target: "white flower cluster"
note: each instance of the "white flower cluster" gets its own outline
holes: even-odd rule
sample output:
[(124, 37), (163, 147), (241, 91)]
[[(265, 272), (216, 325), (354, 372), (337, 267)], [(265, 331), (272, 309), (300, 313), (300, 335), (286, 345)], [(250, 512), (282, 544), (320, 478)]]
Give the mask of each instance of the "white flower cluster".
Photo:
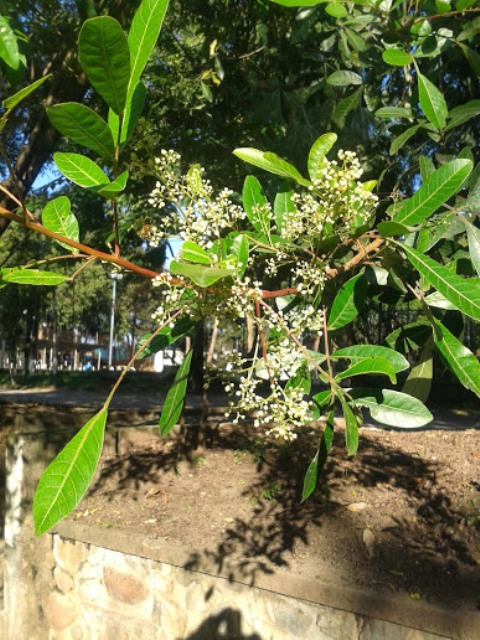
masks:
[(320, 177), (314, 180), (309, 188), (309, 193), (303, 194), (293, 194), (291, 199), (295, 206), (293, 210), (286, 213), (283, 220), (281, 236), (293, 241), (297, 239), (312, 241), (317, 238), (321, 237), (327, 225), (331, 225), (336, 233), (348, 232), (352, 225), (369, 220), (378, 202), (378, 198), (357, 181), (363, 175), (359, 160), (353, 152), (340, 150), (337, 155), (338, 160), (331, 161), (325, 160)]
[(164, 212), (158, 225), (151, 225), (148, 231), (148, 241), (155, 246), (168, 236), (177, 235), (184, 240), (190, 240), (206, 248), (212, 246), (213, 241), (225, 235), (225, 231), (236, 227), (239, 220), (246, 216), (242, 208), (232, 202), (231, 197), (233, 192), (225, 188), (218, 195), (214, 196), (212, 184), (203, 176), (205, 170), (198, 165), (193, 166), (185, 176), (174, 169), (179, 165), (181, 158), (179, 154), (173, 151), (162, 150), (161, 155), (154, 160), (158, 180), (148, 199), (150, 205)]
[(300, 259), (293, 268), (293, 280), (292, 284), (296, 287), (299, 293), (303, 295), (313, 295), (320, 290), (322, 290), (326, 280), (325, 265), (316, 261), (311, 263)]

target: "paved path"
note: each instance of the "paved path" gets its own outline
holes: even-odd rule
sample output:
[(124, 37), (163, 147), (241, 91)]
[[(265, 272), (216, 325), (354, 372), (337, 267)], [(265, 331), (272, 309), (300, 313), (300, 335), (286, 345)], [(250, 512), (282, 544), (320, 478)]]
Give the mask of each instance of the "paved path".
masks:
[[(88, 408), (94, 411), (100, 408), (105, 400), (107, 393), (90, 391), (74, 391), (66, 389), (44, 388), (33, 388), (29, 389), (0, 389), (0, 403), (7, 403), (52, 406), (59, 406), (71, 408)], [(480, 402), (477, 410), (457, 408), (453, 410), (444, 409), (431, 409), (435, 420), (424, 428), (429, 429), (449, 430), (480, 429)], [(124, 411), (135, 411), (141, 413), (160, 412), (165, 398), (165, 392), (151, 393), (135, 393), (119, 390), (114, 397), (110, 406), (111, 410)], [(227, 396), (220, 394), (211, 394), (209, 398), (210, 406), (219, 408), (227, 406)], [(187, 408), (199, 408), (201, 404), (201, 396), (197, 394), (189, 394), (186, 400)], [(368, 425), (382, 427), (369, 419)]]

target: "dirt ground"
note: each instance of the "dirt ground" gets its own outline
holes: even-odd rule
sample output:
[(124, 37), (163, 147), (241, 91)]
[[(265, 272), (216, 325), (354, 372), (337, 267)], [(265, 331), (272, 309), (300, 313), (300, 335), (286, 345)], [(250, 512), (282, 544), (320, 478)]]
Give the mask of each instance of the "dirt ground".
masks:
[(341, 425), (336, 430), (334, 448), (326, 467), (321, 489), (302, 505), (300, 499), (303, 476), (314, 451), (312, 447), (319, 434), (318, 430), (304, 435), (292, 449), (263, 439), (249, 426), (235, 429), (214, 419), (210, 446), (193, 462), (179, 461), (179, 440), (162, 440), (153, 434), (150, 442), (135, 445), (127, 454), (105, 457), (92, 488), (71, 517), (82, 522), (125, 530), (193, 548), (189, 567), (193, 569), (203, 553), (221, 565), (226, 556), (252, 584), (259, 573), (284, 571), (332, 583), (394, 593), (406, 593), (412, 598), (473, 610), (480, 609), (480, 426), (476, 417), (452, 414), (436, 419), (433, 430), (399, 431), (368, 427), (362, 428), (359, 455), (347, 459)]

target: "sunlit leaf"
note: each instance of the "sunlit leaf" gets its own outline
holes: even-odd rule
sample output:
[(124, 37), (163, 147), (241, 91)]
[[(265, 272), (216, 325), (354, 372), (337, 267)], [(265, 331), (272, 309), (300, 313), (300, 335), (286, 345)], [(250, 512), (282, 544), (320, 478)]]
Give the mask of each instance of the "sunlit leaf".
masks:
[(330, 331), (334, 331), (350, 323), (357, 317), (363, 298), (361, 294), (363, 280), (362, 282), (363, 271), (353, 277), (341, 286), (332, 304), (328, 318), (328, 327)]
[(373, 419), (383, 424), (400, 428), (418, 428), (424, 426), (433, 420), (433, 416), (426, 406), (419, 400), (413, 397), (398, 391), (388, 389), (366, 388), (355, 388), (348, 391), (356, 405), (364, 407), (368, 409)]
[(293, 194), (292, 191), (277, 193), (275, 197), (274, 204), (274, 213), (277, 232), (281, 234), (283, 226), (283, 222), (285, 214), (294, 212), (296, 209), (295, 205), (291, 199)]
[(19, 269), (2, 275), (2, 279), (7, 282), (25, 285), (48, 286), (55, 286), (68, 280), (68, 276), (64, 274), (41, 270), (35, 269)]
[(420, 73), (417, 72), (419, 96), (420, 103), (422, 110), (426, 117), (433, 125), (439, 129), (444, 129), (446, 125), (446, 121), (448, 116), (448, 109), (443, 95), (433, 83)]
[(315, 141), (310, 150), (308, 158), (308, 173), (312, 181), (319, 177), (321, 171), (325, 164), (325, 158), (337, 140), (337, 135), (334, 133), (328, 133), (322, 135)]
[[(42, 223), (47, 229), (76, 242), (79, 242), (79, 227), (77, 219), (71, 211), (71, 207), (69, 199), (65, 196), (60, 196), (47, 203), (42, 212)], [(70, 251), (77, 252), (77, 250), (64, 243), (58, 242)]]
[(423, 402), (427, 400), (431, 390), (433, 374), (433, 359), (432, 355), (433, 339), (430, 335), (422, 350), (418, 361), (412, 366), (408, 376), (402, 388), (402, 392), (414, 397)]
[(228, 269), (214, 267), (210, 267), (194, 264), (180, 263), (176, 261), (172, 261), (170, 265), (170, 271), (174, 274), (188, 277), (194, 283), (201, 287), (206, 287), (210, 286), (221, 279), (234, 276), (234, 272)]
[(295, 167), (275, 154), (270, 152), (265, 152), (252, 148), (238, 148), (233, 153), (242, 160), (276, 175), (295, 180), (299, 184), (306, 186), (310, 184), (298, 171)]
[(253, 227), (258, 231), (264, 232), (270, 228), (270, 217), (267, 211), (264, 210), (264, 205), (268, 202), (263, 192), (262, 185), (255, 176), (250, 175), (245, 178), (242, 191), (243, 201), (243, 206), (249, 220)]
[(456, 159), (442, 166), (432, 173), (412, 197), (405, 201), (393, 218), (393, 221), (405, 225), (417, 225), (439, 209), (441, 205), (458, 192), (472, 170), (472, 162), (467, 159)]
[(394, 48), (391, 48), (383, 51), (382, 56), (383, 59), (387, 64), (395, 66), (405, 66), (411, 64), (413, 57), (410, 53), (403, 50)]
[(409, 363), (403, 355), (394, 350), (387, 347), (372, 345), (354, 345), (354, 346), (338, 349), (331, 354), (332, 359), (347, 358), (351, 360), (352, 364), (368, 358), (380, 357), (389, 361), (393, 366), (395, 374), (409, 368)]
[(434, 324), (435, 328), (434, 336), (435, 340), (435, 346), (441, 354), (445, 363), (463, 385), (480, 397), (480, 363), (472, 352), (465, 346), (439, 321), (435, 320)]
[(39, 481), (35, 494), (32, 507), (36, 536), (42, 535), (70, 513), (78, 504), (85, 493), (92, 479), (98, 464), (102, 447), (108, 409), (104, 408), (87, 422), (74, 438), (70, 441), (45, 470)]
[(403, 132), (393, 140), (390, 146), (389, 151), (389, 155), (395, 155), (408, 140), (420, 129), (421, 125), (417, 124), (410, 127)]
[(453, 273), (446, 267), (440, 264), (428, 256), (423, 254), (404, 244), (401, 245), (406, 254), (409, 261), (418, 271), (425, 280), (438, 291), (457, 308), (467, 315), (477, 320), (480, 320), (480, 284), (478, 280), (469, 279), (465, 279)]
[(480, 229), (469, 222), (466, 218), (462, 217), (462, 221), (466, 226), (468, 241), (470, 258), (477, 274), (480, 276)]
[(10, 67), (15, 70), (19, 68), (21, 60), (16, 37), (5, 17), (0, 15), (0, 58)]
[(94, 162), (86, 156), (74, 153), (68, 153), (58, 152), (54, 154), (54, 160), (56, 165), (59, 170), (66, 178), (84, 188), (95, 188), (109, 183), (109, 178), (101, 168)]
[(114, 157), (114, 143), (113, 138), (107, 123), (97, 114), (85, 105), (73, 102), (67, 102), (46, 108), (48, 117), (53, 126), (63, 135), (69, 138), (73, 141), (94, 151), (104, 159), (113, 161)]
[(351, 85), (359, 85), (363, 84), (363, 80), (361, 76), (355, 72), (344, 70), (338, 70), (329, 75), (326, 80), (331, 85), (336, 86), (343, 87)]
[(115, 199), (125, 190), (129, 175), (128, 171), (125, 171), (120, 174), (111, 182), (105, 186), (99, 189), (98, 193), (102, 196), (109, 199)]
[(396, 375), (394, 367), (390, 361), (382, 357), (377, 356), (360, 360), (352, 364), (344, 371), (335, 376), (336, 381), (357, 376), (366, 375), (384, 375), (388, 376), (394, 385), (396, 382)]
[(121, 114), (124, 110), (130, 75), (130, 52), (126, 37), (122, 27), (114, 18), (107, 16), (100, 16), (86, 20), (80, 30), (78, 47), (79, 61), (91, 84), (111, 109), (117, 114)]
[(353, 455), (358, 451), (359, 437), (358, 430), (359, 426), (359, 422), (356, 415), (345, 399), (344, 395), (340, 395), (340, 400), (342, 407), (343, 414), (345, 422), (345, 435), (347, 451), (348, 455)]
[(326, 462), (332, 444), (334, 432), (334, 413), (332, 408), (328, 413), (326, 423), (320, 442), (318, 449), (314, 457), (307, 470), (304, 480), (302, 495), (302, 502), (306, 500), (314, 491), (318, 482), (318, 478)]
[(181, 251), (181, 255), (182, 259), (186, 260), (193, 263), (209, 265), (212, 264), (212, 259), (202, 247), (196, 243), (190, 241), (186, 241), (182, 244)]
[(27, 97), (33, 92), (47, 80), (51, 77), (51, 74), (48, 74), (29, 85), (23, 88), (10, 97), (3, 100), (2, 105), (5, 108), (10, 110), (17, 106), (21, 101)]

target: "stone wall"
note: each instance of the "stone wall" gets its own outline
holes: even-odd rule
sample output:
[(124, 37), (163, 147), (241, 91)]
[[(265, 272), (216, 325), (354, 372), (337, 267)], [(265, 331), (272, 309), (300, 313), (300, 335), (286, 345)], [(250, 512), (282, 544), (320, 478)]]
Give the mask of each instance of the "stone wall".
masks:
[(45, 617), (48, 629), (48, 638), (52, 640), (110, 639), (115, 640), (193, 640), (221, 638), (255, 640), (440, 640), (441, 636), (420, 631), (275, 593), (199, 572), (188, 571), (183, 568), (69, 539), (56, 534), (51, 537), (53, 583), (45, 601)]
[[(248, 583), (231, 559), (224, 558), (221, 568), (199, 549), (194, 569), (188, 567), (194, 550), (173, 545), (165, 541), (133, 536), (119, 530), (88, 526), (75, 522), (63, 522), (50, 534), (34, 538), (30, 503), (41, 471), (85, 420), (85, 415), (55, 411), (55, 425), (49, 420), (48, 430), (32, 412), (17, 415), (16, 433), (8, 435), (6, 447), (5, 602), (2, 640), (208, 640), (212, 639), (247, 640), (421, 640), (479, 640), (480, 613), (447, 611), (424, 602), (321, 582), (283, 571), (256, 576), (255, 584)], [(113, 452), (128, 448), (129, 429), (108, 429), (105, 446)], [(148, 437), (148, 430), (138, 432), (134, 438)]]

